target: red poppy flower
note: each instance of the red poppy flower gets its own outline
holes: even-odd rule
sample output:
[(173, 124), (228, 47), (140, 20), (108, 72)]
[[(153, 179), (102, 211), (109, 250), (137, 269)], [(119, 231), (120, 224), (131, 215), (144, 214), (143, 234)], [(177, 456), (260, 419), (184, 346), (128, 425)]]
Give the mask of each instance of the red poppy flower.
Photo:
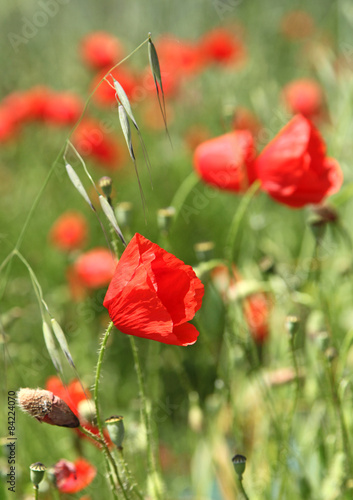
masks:
[(97, 247), (86, 252), (80, 255), (73, 265), (74, 270), (78, 280), (85, 287), (91, 289), (96, 289), (108, 285), (113, 276), (117, 264), (116, 260), (108, 249)]
[[(139, 85), (139, 78), (127, 67), (118, 66), (120, 67), (114, 69), (110, 74), (118, 81), (123, 88), (130, 101), (133, 101)], [(106, 81), (103, 81), (94, 93), (93, 98), (96, 104), (103, 106), (110, 106), (117, 103), (115, 95), (115, 89), (110, 86)], [(106, 67), (95, 76), (91, 84), (91, 89), (94, 89), (102, 79), (110, 68)], [(110, 77), (109, 80), (112, 82)]]
[(92, 482), (96, 475), (96, 468), (83, 458), (79, 458), (73, 463), (63, 459), (56, 463), (54, 467), (54, 474), (58, 490), (63, 493), (75, 493), (80, 491), (88, 486)]
[(36, 86), (24, 92), (23, 96), (25, 99), (25, 108), (27, 111), (27, 118), (30, 120), (42, 120), (45, 113), (45, 109), (51, 94), (51, 90), (44, 86)]
[(73, 143), (82, 156), (89, 156), (98, 162), (98, 166), (103, 166), (110, 170), (114, 170), (119, 167), (126, 156), (122, 147), (113, 134), (109, 134), (103, 129), (103, 125), (98, 121), (91, 119), (86, 119), (80, 123), (73, 135)]
[(302, 114), (308, 118), (312, 118), (318, 115), (322, 111), (323, 103), (323, 93), (319, 84), (313, 80), (307, 79), (299, 79), (291, 82), (284, 87), (283, 92), (283, 98), (286, 105), (293, 114)]
[(340, 188), (343, 181), (342, 171), (335, 159), (325, 157), (326, 148), (321, 136), (311, 122), (301, 115), (296, 115), (277, 135), (265, 148), (257, 159), (255, 164), (257, 176), (261, 180), (262, 188), (274, 199), (289, 206), (296, 208), (302, 207), (307, 204), (316, 204), (321, 202), (323, 198), (337, 192)]
[(192, 75), (200, 71), (204, 65), (203, 58), (197, 45), (191, 42), (175, 38), (171, 35), (166, 35), (156, 41), (156, 47), (160, 63), (161, 71), (173, 74), (176, 76), (180, 75), (184, 76), (188, 75)]
[(201, 306), (204, 289), (202, 283), (196, 276), (192, 268), (174, 256), (137, 233), (131, 240), (120, 259), (104, 300), (103, 305), (108, 309), (109, 315), (115, 325), (121, 332), (158, 341), (163, 343), (183, 346), (195, 343), (199, 333), (192, 324), (188, 323), (194, 316), (196, 312)]
[(83, 103), (80, 97), (71, 92), (54, 92), (49, 94), (43, 110), (43, 117), (46, 122), (55, 125), (61, 125), (59, 126), (74, 124), (79, 118), (83, 109)]
[(194, 155), (194, 167), (202, 179), (206, 182), (219, 188), (237, 192), (244, 191), (255, 180), (254, 165), (254, 142), (251, 133), (247, 131), (235, 131), (209, 140), (199, 145), (196, 149)]
[(31, 118), (31, 105), (30, 100), (27, 96), (27, 91), (15, 91), (7, 95), (1, 102), (1, 109), (5, 109), (11, 116), (11, 118), (14, 123), (21, 124)]
[(15, 137), (18, 130), (18, 126), (16, 122), (13, 118), (12, 111), (8, 108), (3, 105), (0, 109), (0, 143), (6, 142), (11, 139)]
[(60, 250), (68, 251), (80, 248), (84, 245), (87, 239), (88, 231), (88, 226), (85, 217), (78, 212), (66, 212), (59, 217), (54, 223), (50, 231), (49, 237), (52, 244)]
[(80, 50), (81, 56), (84, 62), (93, 69), (99, 69), (107, 66), (111, 67), (123, 58), (124, 51), (121, 42), (114, 36), (106, 32), (101, 31), (97, 32), (94, 32), (87, 35), (81, 40)]
[(256, 343), (261, 344), (267, 340), (269, 336), (269, 322), (270, 306), (269, 301), (265, 294), (261, 293), (255, 293), (246, 298), (243, 303), (243, 308), (245, 317), (251, 336)]
[[(50, 391), (65, 402), (70, 408), (75, 415), (79, 418), (81, 426), (97, 436), (99, 436), (99, 429), (91, 423), (94, 412), (94, 405), (90, 393), (87, 389), (83, 391), (81, 384), (77, 379), (72, 380), (65, 388), (58, 376), (51, 376), (46, 383), (46, 389)], [(104, 428), (104, 434), (105, 440), (110, 447), (112, 444), (108, 431)], [(80, 429), (75, 429), (75, 432), (82, 438), (88, 438)], [(92, 440), (93, 444), (97, 445), (96, 441)]]
[(217, 28), (205, 34), (200, 41), (200, 50), (202, 55), (206, 61), (226, 64), (238, 62), (244, 59), (245, 53), (245, 49), (242, 43), (233, 33), (223, 28)]

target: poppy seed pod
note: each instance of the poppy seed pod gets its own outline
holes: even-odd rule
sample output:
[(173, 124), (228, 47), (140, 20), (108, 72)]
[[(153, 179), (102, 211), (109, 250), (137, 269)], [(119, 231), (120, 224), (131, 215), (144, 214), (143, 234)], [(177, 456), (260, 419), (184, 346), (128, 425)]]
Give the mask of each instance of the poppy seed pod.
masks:
[(48, 468), (43, 464), (39, 462), (37, 462), (30, 465), (30, 476), (32, 484), (36, 487), (40, 484), (44, 477), (45, 472)]
[(46, 390), (40, 389), (21, 388), (17, 394), (17, 399), (19, 407), (25, 412), (37, 419), (40, 422), (44, 422), (53, 425), (72, 428), (79, 427), (80, 423), (78, 419), (65, 402), (51, 392)]
[(122, 450), (122, 445), (124, 438), (125, 432), (123, 420), (123, 416), (112, 416), (105, 420), (105, 421), (110, 437), (112, 441), (116, 446), (120, 450)]

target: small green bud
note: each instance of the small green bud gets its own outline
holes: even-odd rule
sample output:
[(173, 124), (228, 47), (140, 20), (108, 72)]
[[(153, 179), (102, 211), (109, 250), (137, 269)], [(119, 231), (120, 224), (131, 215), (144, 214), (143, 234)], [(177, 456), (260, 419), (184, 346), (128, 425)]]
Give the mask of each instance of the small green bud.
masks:
[(104, 195), (107, 199), (109, 199), (111, 195), (112, 191), (112, 186), (113, 182), (111, 178), (107, 176), (104, 176), (100, 178), (98, 184), (100, 188), (101, 188)]
[(116, 445), (119, 450), (122, 450), (122, 445), (124, 438), (125, 431), (124, 427), (123, 418), (122, 416), (112, 416), (105, 420), (105, 422), (112, 442)]
[(213, 242), (209, 241), (205, 241), (207, 242), (201, 242), (194, 245), (194, 249), (196, 256), (199, 261), (199, 262), (203, 262), (211, 260), (213, 257), (214, 246), (215, 246)]
[(239, 481), (242, 481), (242, 477), (245, 470), (246, 464), (246, 457), (242, 455), (238, 454), (233, 457), (232, 460), (235, 471), (238, 477)]
[(45, 465), (39, 462), (37, 462), (30, 465), (30, 476), (32, 484), (36, 487), (40, 484), (44, 476), (46, 469), (47, 469)]
[(290, 315), (286, 317), (285, 325), (288, 333), (291, 336), (289, 337), (294, 337), (298, 331), (300, 323), (298, 316)]
[(118, 221), (121, 226), (127, 228), (131, 227), (133, 215), (133, 204), (130, 202), (122, 202), (115, 206), (115, 214)]
[(168, 233), (169, 231), (174, 218), (175, 212), (175, 208), (173, 207), (168, 207), (163, 209), (159, 209), (157, 213), (157, 223), (160, 230), (161, 231), (165, 233)]

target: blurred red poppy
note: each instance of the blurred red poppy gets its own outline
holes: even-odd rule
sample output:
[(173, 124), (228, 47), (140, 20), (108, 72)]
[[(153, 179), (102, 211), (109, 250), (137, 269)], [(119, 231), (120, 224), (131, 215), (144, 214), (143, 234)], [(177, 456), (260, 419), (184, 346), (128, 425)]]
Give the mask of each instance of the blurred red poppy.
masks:
[(75, 493), (80, 491), (88, 486), (92, 482), (96, 475), (96, 468), (83, 458), (79, 458), (73, 463), (63, 459), (56, 463), (54, 467), (54, 473), (57, 489), (63, 493)]
[(255, 179), (254, 164), (254, 157), (255, 151), (253, 138), (250, 132), (246, 131), (234, 131), (212, 139), (211, 139), (199, 145), (196, 149), (194, 155), (194, 166), (197, 172), (204, 181), (221, 189), (239, 192), (246, 190), (248, 186), (252, 184)]
[(43, 112), (43, 119), (48, 123), (61, 126), (73, 124), (78, 120), (83, 110), (83, 102), (79, 96), (71, 92), (53, 92), (48, 95)]
[(83, 38), (80, 45), (80, 53), (83, 60), (88, 66), (94, 69), (99, 69), (107, 66), (111, 67), (124, 57), (124, 50), (120, 41), (115, 36), (103, 31), (96, 32), (90, 33)]
[(23, 95), (25, 102), (25, 107), (27, 114), (27, 119), (32, 120), (41, 120), (44, 118), (45, 110), (49, 98), (51, 94), (51, 90), (44, 86), (36, 86), (24, 92)]
[(88, 231), (88, 226), (85, 218), (80, 212), (66, 212), (59, 217), (54, 223), (50, 231), (49, 237), (52, 244), (60, 250), (68, 251), (80, 248), (82, 248), (87, 239)]
[(103, 125), (98, 121), (91, 119), (85, 119), (78, 126), (73, 135), (72, 142), (82, 156), (89, 156), (97, 162), (97, 165), (105, 168), (109, 170), (114, 170), (120, 167), (126, 157), (125, 150), (120, 145), (116, 138), (113, 134), (109, 134), (103, 129)]
[(4, 106), (0, 106), (0, 143), (6, 142), (11, 139), (15, 137), (18, 131), (18, 123), (14, 120), (13, 115), (10, 109)]
[(199, 332), (192, 324), (188, 323), (194, 316), (196, 312), (201, 306), (204, 288), (201, 282), (194, 273), (193, 269), (174, 256), (137, 233), (131, 240), (120, 259), (104, 300), (103, 305), (108, 309), (109, 315), (118, 329), (124, 333), (154, 340), (164, 343), (183, 346), (190, 345), (196, 342)]
[(78, 257), (73, 266), (77, 278), (84, 287), (91, 289), (97, 289), (108, 285), (113, 276), (117, 263), (116, 259), (114, 258), (109, 250), (103, 247), (97, 247), (82, 254)]
[(251, 335), (254, 341), (258, 344), (264, 343), (269, 338), (269, 326), (270, 304), (267, 296), (263, 293), (254, 293), (243, 300), (243, 308), (246, 321)]
[(284, 87), (282, 95), (286, 106), (293, 114), (301, 114), (309, 118), (313, 118), (319, 115), (323, 108), (324, 99), (322, 90), (320, 86), (316, 81), (309, 79), (299, 79), (289, 83)]
[[(75, 415), (79, 418), (81, 426), (95, 435), (99, 437), (99, 430), (92, 422), (94, 419), (94, 404), (91, 398), (91, 394), (87, 389), (83, 391), (81, 384), (77, 379), (72, 380), (65, 388), (58, 376), (51, 376), (46, 383), (46, 389), (50, 391), (65, 402), (70, 408)], [(104, 434), (105, 440), (110, 447), (112, 444), (108, 431), (104, 428)], [(90, 439), (79, 429), (75, 429), (75, 431), (81, 438)], [(96, 441), (92, 439), (91, 442), (96, 445), (98, 445)]]
[[(129, 100), (133, 101), (136, 90), (140, 84), (139, 79), (135, 73), (127, 67), (118, 66), (120, 67), (114, 69), (110, 74), (120, 83), (129, 99)], [(93, 99), (96, 104), (103, 106), (110, 106), (117, 103), (115, 95), (115, 89), (110, 86), (106, 81), (102, 82), (93, 95)], [(106, 67), (95, 76), (91, 84), (91, 89), (93, 90), (103, 78), (109, 69), (109, 67)], [(108, 79), (112, 83), (110, 76)]]
[(170, 35), (165, 35), (156, 41), (156, 47), (158, 54), (160, 64), (161, 72), (169, 73), (177, 77), (191, 75), (198, 73), (204, 66), (203, 59), (197, 44), (184, 40), (180, 40)]
[(274, 199), (291, 207), (296, 208), (302, 207), (308, 204), (316, 204), (321, 202), (325, 197), (337, 192), (340, 188), (343, 181), (342, 172), (336, 160), (325, 157), (326, 147), (320, 134), (310, 121), (301, 115), (296, 115), (277, 135), (264, 149), (257, 159), (255, 164), (257, 176), (261, 181), (262, 188)]
[(312, 35), (315, 29), (315, 25), (313, 19), (308, 12), (299, 9), (290, 11), (284, 15), (281, 21), (281, 30), (283, 34), (287, 39), (292, 40), (299, 40), (304, 39)]
[(14, 91), (9, 94), (2, 99), (1, 104), (1, 110), (5, 110), (11, 114), (12, 121), (17, 124), (21, 124), (31, 118), (31, 105), (30, 101), (27, 97), (27, 91)]
[(205, 61), (212, 63), (212, 62), (226, 64), (233, 63), (237, 63), (244, 60), (245, 56), (245, 47), (239, 38), (234, 34), (228, 30), (223, 28), (217, 28), (205, 34), (199, 42), (200, 52)]

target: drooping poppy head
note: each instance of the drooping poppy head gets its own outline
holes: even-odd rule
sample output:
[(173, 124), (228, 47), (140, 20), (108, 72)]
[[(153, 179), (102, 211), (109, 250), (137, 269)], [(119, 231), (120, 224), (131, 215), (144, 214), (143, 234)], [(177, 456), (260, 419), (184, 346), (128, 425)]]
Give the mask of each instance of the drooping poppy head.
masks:
[(79, 458), (73, 463), (63, 459), (56, 463), (53, 470), (57, 487), (60, 492), (65, 493), (75, 493), (80, 491), (87, 487), (94, 479), (96, 475), (96, 468), (83, 458)]
[(243, 60), (245, 56), (245, 47), (238, 37), (229, 30), (222, 28), (217, 28), (205, 34), (201, 39), (199, 45), (202, 56), (207, 63), (217, 63), (226, 64), (237, 63)]
[(290, 121), (264, 149), (255, 162), (256, 173), (261, 182), (261, 186), (271, 197), (280, 202), (294, 208), (302, 207), (308, 204), (319, 204), (325, 197), (337, 192), (341, 187), (343, 180), (342, 172), (336, 160), (326, 157), (326, 146), (320, 134), (310, 121), (301, 115), (295, 115)]
[(120, 142), (118, 141), (113, 133), (108, 133), (100, 122), (92, 119), (85, 119), (78, 126), (73, 135), (72, 142), (81, 155), (85, 157), (90, 157), (100, 166), (110, 170), (114, 170), (120, 167), (126, 156), (125, 153), (125, 149), (121, 147)]
[(103, 304), (108, 310), (110, 317), (118, 329), (124, 333), (154, 340), (164, 343), (183, 346), (190, 345), (196, 342), (198, 335), (196, 328), (189, 322), (201, 306), (204, 288), (191, 267), (187, 265), (170, 253), (166, 251), (137, 233), (129, 243), (119, 261), (105, 297)]
[[(46, 383), (46, 389), (54, 394), (65, 402), (80, 421), (81, 426), (95, 435), (99, 437), (99, 429), (94, 425), (95, 413), (94, 404), (88, 389), (83, 390), (80, 380), (74, 379), (65, 387), (58, 376), (51, 376)], [(83, 439), (90, 439), (97, 447), (97, 442), (90, 438), (79, 429), (75, 429), (76, 433)], [(112, 445), (107, 428), (103, 431), (106, 443), (110, 446)]]
[(103, 31), (90, 33), (83, 38), (80, 45), (80, 53), (83, 60), (87, 65), (93, 69), (100, 69), (106, 67), (111, 67), (124, 57), (124, 50), (122, 44), (115, 36)]
[(196, 149), (194, 155), (194, 166), (196, 171), (204, 181), (221, 189), (238, 192), (244, 191), (255, 181), (254, 166), (254, 155), (255, 151), (253, 138), (250, 132), (246, 131), (234, 131), (201, 143)]
[(63, 214), (55, 221), (50, 231), (49, 237), (52, 244), (59, 249), (65, 251), (69, 251), (82, 248), (86, 242), (88, 234), (88, 226), (85, 218), (80, 212), (71, 212), (71, 211)]
[(82, 286), (89, 289), (97, 289), (108, 285), (113, 276), (117, 263), (115, 258), (114, 258), (109, 250), (103, 247), (97, 247), (82, 254), (78, 257), (73, 266), (76, 276)]
[(284, 87), (282, 95), (286, 106), (292, 114), (301, 114), (309, 119), (318, 116), (322, 110), (324, 100), (322, 88), (316, 81), (309, 79), (298, 79), (300, 80), (295, 80), (289, 83)]
[(72, 92), (52, 92), (48, 97), (43, 110), (43, 117), (44, 121), (53, 125), (64, 126), (76, 123), (82, 113), (83, 107), (83, 103), (80, 97)]

